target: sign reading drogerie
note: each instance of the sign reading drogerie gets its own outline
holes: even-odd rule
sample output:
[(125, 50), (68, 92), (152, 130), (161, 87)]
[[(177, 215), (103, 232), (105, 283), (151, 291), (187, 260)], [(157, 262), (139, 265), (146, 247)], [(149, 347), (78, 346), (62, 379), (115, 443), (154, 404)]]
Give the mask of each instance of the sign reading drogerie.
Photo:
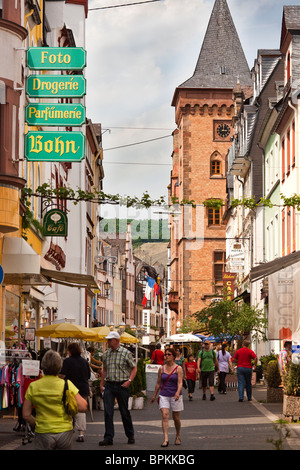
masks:
[(29, 97), (34, 98), (82, 98), (86, 93), (86, 79), (81, 75), (30, 75), (26, 81), (26, 92)]
[(36, 161), (79, 162), (84, 159), (85, 153), (85, 137), (82, 132), (73, 132), (37, 131), (29, 132), (25, 135), (25, 156), (28, 161)]
[(26, 64), (30, 70), (83, 70), (86, 66), (86, 51), (80, 47), (68, 47), (64, 48), (58, 47), (32, 47), (27, 50), (26, 59)]

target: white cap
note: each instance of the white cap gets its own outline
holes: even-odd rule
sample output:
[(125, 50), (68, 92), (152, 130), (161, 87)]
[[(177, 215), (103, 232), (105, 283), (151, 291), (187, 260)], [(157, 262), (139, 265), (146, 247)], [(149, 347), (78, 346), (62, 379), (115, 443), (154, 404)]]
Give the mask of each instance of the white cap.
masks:
[(111, 331), (107, 336), (106, 339), (120, 339), (120, 335), (115, 331)]

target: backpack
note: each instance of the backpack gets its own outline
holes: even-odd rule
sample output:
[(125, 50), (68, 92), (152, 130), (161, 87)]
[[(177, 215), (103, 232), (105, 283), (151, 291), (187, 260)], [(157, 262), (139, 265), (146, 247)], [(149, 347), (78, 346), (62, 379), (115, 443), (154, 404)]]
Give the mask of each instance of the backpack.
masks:
[[(206, 352), (206, 355), (209, 354), (211, 357), (211, 354), (208, 353), (213, 353), (212, 354), (212, 360), (213, 359), (215, 360), (217, 356), (216, 357), (216, 352), (214, 350), (210, 350), (208, 351), (201, 351), (199, 355), (200, 358), (202, 359), (203, 352)], [(205, 356), (208, 357), (209, 357), (209, 356)]]

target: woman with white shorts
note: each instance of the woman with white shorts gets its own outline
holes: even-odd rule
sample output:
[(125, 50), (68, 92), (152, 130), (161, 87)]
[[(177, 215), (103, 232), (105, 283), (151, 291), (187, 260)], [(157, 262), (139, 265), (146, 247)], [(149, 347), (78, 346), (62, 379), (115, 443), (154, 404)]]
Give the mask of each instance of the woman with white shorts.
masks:
[(183, 409), (182, 384), (183, 374), (182, 367), (175, 364), (176, 353), (173, 348), (170, 348), (165, 351), (165, 364), (159, 369), (157, 382), (155, 388), (154, 394), (150, 402), (150, 404), (154, 402), (160, 389), (159, 400), (159, 406), (162, 416), (162, 427), (164, 436), (164, 440), (160, 447), (167, 447), (169, 444), (168, 436), (169, 424), (170, 410), (172, 411), (172, 415), (176, 431), (175, 445), (180, 445), (181, 441), (180, 432), (181, 428), (180, 413)]

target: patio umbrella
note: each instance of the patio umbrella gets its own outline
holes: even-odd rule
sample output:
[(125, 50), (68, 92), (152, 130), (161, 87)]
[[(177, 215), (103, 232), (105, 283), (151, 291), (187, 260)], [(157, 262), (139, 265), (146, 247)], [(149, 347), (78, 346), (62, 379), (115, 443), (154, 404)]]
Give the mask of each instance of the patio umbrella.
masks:
[(105, 326), (101, 326), (103, 327), (94, 327), (89, 329), (89, 330), (91, 333), (91, 337), (87, 338), (91, 341), (100, 342), (103, 340), (105, 341), (105, 338), (108, 334), (111, 331), (109, 327)]
[[(97, 327), (95, 328), (91, 328), (90, 331), (94, 331), (95, 329), (95, 333), (92, 338), (93, 339), (89, 338), (89, 340), (97, 342), (107, 342), (106, 337), (110, 331), (113, 331), (108, 327)], [(123, 332), (120, 336), (120, 343), (124, 343), (128, 344), (139, 343), (138, 339), (132, 335), (126, 332)], [(115, 331), (117, 330), (112, 330)]]
[(164, 340), (164, 342), (182, 343), (201, 342), (202, 342), (202, 339), (195, 335), (186, 333), (187, 334), (178, 334), (172, 335)]
[(78, 325), (71, 323), (66, 322), (62, 323), (49, 325), (39, 329), (35, 331), (36, 336), (58, 338), (70, 338), (68, 337), (79, 339), (85, 339), (87, 340), (93, 336), (91, 329)]

